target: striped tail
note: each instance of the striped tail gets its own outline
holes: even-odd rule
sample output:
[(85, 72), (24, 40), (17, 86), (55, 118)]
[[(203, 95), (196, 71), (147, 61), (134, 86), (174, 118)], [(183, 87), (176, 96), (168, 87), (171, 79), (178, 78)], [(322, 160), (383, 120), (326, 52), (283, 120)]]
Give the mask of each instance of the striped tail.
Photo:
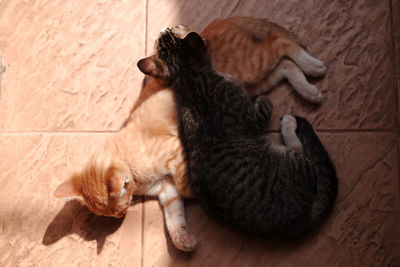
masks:
[(338, 183), (335, 167), (327, 152), (320, 141), (309, 122), (303, 118), (297, 117), (296, 115), (297, 126), (296, 133), (302, 144), (306, 155), (312, 162), (316, 173), (317, 185), (317, 191), (316, 198), (313, 204), (312, 209), (311, 216), (314, 221), (319, 221), (326, 217), (331, 210), (337, 197)]

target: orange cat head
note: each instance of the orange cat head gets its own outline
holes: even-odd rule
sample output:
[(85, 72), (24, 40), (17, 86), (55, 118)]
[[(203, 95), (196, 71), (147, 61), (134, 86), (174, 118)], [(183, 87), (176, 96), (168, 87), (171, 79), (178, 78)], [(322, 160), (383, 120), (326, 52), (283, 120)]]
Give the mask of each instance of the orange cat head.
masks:
[[(170, 81), (174, 79), (175, 73), (180, 66), (179, 65), (183, 58), (192, 60), (193, 62), (200, 63), (210, 63), (210, 56), (207, 47), (207, 42), (201, 38), (201, 36), (196, 33), (191, 31), (184, 26), (180, 25), (162, 30), (156, 42), (154, 55), (141, 59), (137, 64), (138, 68), (145, 74), (161, 79)], [(171, 53), (172, 50), (175, 53)]]
[(94, 154), (89, 162), (81, 172), (75, 174), (69, 179), (58, 186), (54, 194), (57, 198), (76, 199), (82, 202), (90, 210), (97, 215), (110, 216), (120, 218), (127, 212), (135, 186), (132, 176), (128, 167), (120, 161), (112, 157), (111, 153), (102, 151)]

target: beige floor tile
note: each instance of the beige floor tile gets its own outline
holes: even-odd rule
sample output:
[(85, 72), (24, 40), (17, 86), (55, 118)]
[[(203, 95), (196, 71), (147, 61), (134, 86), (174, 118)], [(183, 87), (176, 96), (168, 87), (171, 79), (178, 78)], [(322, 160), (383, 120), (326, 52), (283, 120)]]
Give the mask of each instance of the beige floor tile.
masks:
[(144, 236), (144, 266), (372, 266), (384, 266), (395, 263), (400, 252), (397, 240), (400, 236), (399, 187), (397, 163), (397, 138), (395, 134), (377, 133), (368, 133), (356, 134), (339, 133), (335, 134), (320, 134), (322, 140), (331, 154), (336, 165), (340, 182), (338, 200), (333, 213), (318, 229), (303, 239), (294, 241), (262, 239), (229, 229), (209, 219), (195, 202), (187, 204), (187, 214), (190, 227), (200, 241), (196, 251), (190, 254), (177, 251), (166, 238), (162, 214), (157, 202), (145, 203)]
[(1, 201), (0, 210), (0, 265), (7, 266), (139, 266), (141, 258), (141, 217), (142, 211), (141, 204), (132, 206), (124, 220), (95, 216), (76, 202), (66, 202), (56, 199), (53, 195), (56, 186), (69, 177), (73, 171), (79, 170), (88, 159), (88, 155), (106, 137), (102, 135), (14, 135), (10, 136), (0, 135), (0, 197)]
[(358, 1), (313, 1), (293, 2), (251, 0), (247, 1), (205, 1), (195, 0), (187, 1), (149, 0), (148, 19), (148, 49), (147, 53), (151, 53), (155, 39), (162, 28), (176, 24), (184, 24), (199, 32), (215, 19), (236, 15), (244, 15), (256, 17), (265, 17), (282, 25), (291, 30), (298, 35), (301, 43), (306, 46), (308, 51), (325, 62), (328, 68), (325, 78), (311, 81), (324, 92), (325, 100), (320, 107), (312, 106), (305, 103), (287, 85), (279, 87), (270, 94), (274, 106), (273, 129), (278, 129), (278, 118), (287, 113), (298, 114), (309, 118), (318, 129), (394, 129), (396, 106), (393, 87), (391, 52), (392, 47), (390, 27), (390, 10), (387, 2), (371, 1), (366, 0)]
[(6, 69), (2, 79), (0, 111), (0, 131), (61, 131), (114, 130), (119, 129), (139, 93), (143, 75), (136, 69), (136, 62), (143, 56), (145, 49), (145, 1), (85, 1), (71, 2), (39, 0), (35, 1), (1, 1), (0, 9), (0, 50)]
[[(0, 0), (0, 266), (247, 266), (400, 266), (400, 223), (399, 146), (396, 90), (400, 90), (400, 32), (400, 5), (398, 1), (343, 1), (339, 0), (301, 1), (222, 0), (218, 1), (183, 0), (87, 1), (24, 1)], [(56, 186), (84, 164), (88, 156), (108, 135), (95, 132), (117, 130), (126, 118), (139, 92), (143, 76), (136, 67), (137, 60), (151, 53), (155, 38), (163, 27), (180, 23), (199, 31), (215, 19), (233, 15), (244, 15), (268, 18), (295, 32), (311, 54), (323, 60), (328, 66), (325, 78), (312, 80), (324, 93), (325, 101), (320, 107), (310, 106), (300, 99), (286, 83), (269, 93), (274, 105), (272, 129), (278, 130), (278, 118), (285, 113), (299, 114), (308, 118), (316, 128), (336, 164), (340, 182), (338, 199), (333, 213), (319, 228), (303, 239), (295, 241), (263, 239), (233, 230), (209, 219), (195, 201), (186, 202), (187, 216), (191, 230), (198, 237), (199, 245), (193, 253), (178, 252), (168, 239), (161, 210), (156, 199), (133, 205), (123, 220), (95, 216), (75, 202), (63, 202), (52, 197)], [(73, 134), (72, 131), (89, 133)], [(400, 91), (397, 96), (400, 103)]]

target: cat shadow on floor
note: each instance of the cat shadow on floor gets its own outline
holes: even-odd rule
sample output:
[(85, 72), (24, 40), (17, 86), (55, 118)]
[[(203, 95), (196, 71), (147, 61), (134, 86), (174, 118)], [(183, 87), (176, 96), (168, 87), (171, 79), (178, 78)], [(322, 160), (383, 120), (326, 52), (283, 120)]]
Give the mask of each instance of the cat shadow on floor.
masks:
[[(66, 202), (64, 206), (47, 227), (43, 237), (42, 243), (47, 246), (51, 245), (66, 236), (72, 234), (77, 234), (87, 241), (97, 240), (97, 254), (100, 254), (105, 243), (107, 236), (110, 235), (118, 230), (124, 220), (124, 217), (120, 219), (111, 217), (97, 216), (92, 213), (85, 207), (75, 200), (70, 200), (72, 201)], [(132, 112), (151, 96), (164, 88), (160, 81), (154, 81), (150, 86), (146, 87), (150, 77), (145, 77), (142, 82), (142, 89), (136, 102), (132, 109)], [(134, 196), (131, 203), (133, 205), (138, 202), (142, 202), (142, 196)], [(129, 120), (129, 117), (122, 126), (123, 128)], [(142, 90), (145, 86), (147, 90)]]
[(100, 254), (105, 243), (107, 236), (118, 230), (124, 220), (124, 217), (119, 219), (111, 217), (97, 216), (92, 213), (85, 207), (75, 200), (67, 201), (64, 206), (51, 222), (48, 226), (44, 234), (42, 242), (44, 245), (49, 246), (66, 236), (72, 234), (77, 234), (87, 241), (97, 240), (97, 254)]

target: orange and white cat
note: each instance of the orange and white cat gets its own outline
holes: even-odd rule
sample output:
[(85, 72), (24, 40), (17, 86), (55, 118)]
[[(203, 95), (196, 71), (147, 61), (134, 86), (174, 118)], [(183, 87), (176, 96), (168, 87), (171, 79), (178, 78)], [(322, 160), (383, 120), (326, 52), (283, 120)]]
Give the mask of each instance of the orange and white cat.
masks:
[(133, 195), (146, 195), (158, 197), (164, 212), (166, 225), (174, 245), (179, 249), (190, 252), (196, 244), (196, 238), (188, 233), (188, 227), (185, 219), (183, 201), (182, 197), (191, 197), (191, 193), (186, 180), (186, 168), (181, 144), (177, 134), (177, 123), (175, 107), (171, 91), (155, 79), (151, 79), (144, 88), (142, 96), (145, 100), (137, 104), (124, 128), (106, 140), (104, 144), (93, 154), (85, 168), (60, 185), (55, 192), (55, 196), (59, 198), (75, 199), (79, 200), (97, 215), (121, 217), (127, 212)]
[[(149, 60), (139, 61), (138, 66), (143, 72), (158, 78), (151, 78), (142, 90), (141, 94), (125, 126), (118, 132), (107, 140), (91, 157), (85, 168), (57, 187), (54, 195), (59, 198), (78, 199), (93, 212), (98, 215), (121, 217), (127, 212), (133, 195), (149, 195), (158, 197), (164, 212), (166, 225), (174, 245), (180, 250), (189, 251), (193, 250), (197, 242), (195, 237), (189, 233), (185, 217), (182, 197), (193, 197), (187, 180), (183, 149), (178, 133), (177, 117), (173, 95), (163, 80), (168, 74), (157, 62), (156, 56), (151, 56)], [(237, 17), (213, 22), (201, 33), (211, 48), (214, 67), (228, 77), (248, 86), (248, 93), (255, 95), (261, 93), (252, 89), (254, 84), (265, 83), (264, 88), (270, 88), (286, 77), (300, 95), (312, 102), (317, 103), (321, 102), (321, 94), (318, 89), (308, 83), (303, 73), (318, 76), (324, 73), (325, 67), (321, 61), (312, 57), (290, 38), (290, 34), (280, 27), (265, 20)], [(190, 31), (182, 26), (176, 26), (176, 30), (185, 34)]]
[[(304, 74), (315, 77), (322, 76), (325, 72), (326, 68), (322, 61), (311, 56), (295, 41), (296, 36), (285, 29), (278, 25), (270, 22), (266, 19), (257, 19), (246, 17), (232, 17), (227, 19), (217, 20), (212, 23), (200, 34), (207, 42), (212, 52), (213, 67), (226, 77), (230, 78), (245, 86), (249, 94), (254, 96), (259, 94), (266, 90), (275, 86), (283, 79), (287, 79), (296, 91), (305, 99), (313, 103), (319, 104), (322, 99), (322, 94), (316, 87), (308, 82)], [(261, 83), (263, 91), (259, 91), (261, 87), (252, 87)], [(259, 89), (254, 92), (254, 88)]]

